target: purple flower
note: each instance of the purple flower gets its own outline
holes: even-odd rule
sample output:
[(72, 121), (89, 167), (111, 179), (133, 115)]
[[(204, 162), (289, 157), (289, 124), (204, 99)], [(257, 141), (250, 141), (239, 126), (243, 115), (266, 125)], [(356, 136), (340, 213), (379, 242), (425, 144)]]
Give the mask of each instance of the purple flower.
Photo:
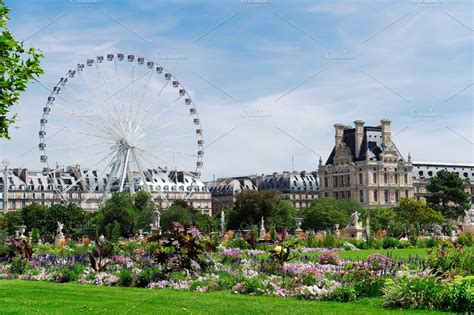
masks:
[(196, 238), (200, 238), (201, 237), (201, 233), (195, 226), (191, 226), (187, 231), (189, 234)]
[(184, 232), (184, 226), (178, 222), (173, 222), (172, 225), (173, 223), (173, 227), (176, 231), (180, 232)]

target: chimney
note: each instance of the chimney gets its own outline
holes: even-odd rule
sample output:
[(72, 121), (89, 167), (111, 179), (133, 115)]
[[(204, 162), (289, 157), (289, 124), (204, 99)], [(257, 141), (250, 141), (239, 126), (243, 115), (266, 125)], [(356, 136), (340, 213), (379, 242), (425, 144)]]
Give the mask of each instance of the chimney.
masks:
[(360, 120), (356, 120), (355, 122), (354, 120), (355, 128), (355, 157), (358, 158), (360, 157), (360, 152), (362, 144), (364, 132), (364, 121)]
[(345, 126), (342, 124), (334, 124), (335, 130), (335, 143), (336, 151), (337, 149), (341, 143), (343, 139), (344, 131)]
[(390, 126), (391, 122), (389, 119), (383, 119), (379, 122), (381, 122), (382, 132), (382, 143), (384, 146), (384, 148), (390, 147), (392, 143), (391, 140), (391, 130)]

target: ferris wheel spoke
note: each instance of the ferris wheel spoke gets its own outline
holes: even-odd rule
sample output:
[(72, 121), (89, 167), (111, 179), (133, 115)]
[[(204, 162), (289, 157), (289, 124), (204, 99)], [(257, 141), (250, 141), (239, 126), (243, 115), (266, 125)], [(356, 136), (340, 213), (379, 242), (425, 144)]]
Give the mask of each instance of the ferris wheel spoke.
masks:
[(97, 146), (107, 144), (113, 144), (109, 142), (102, 142), (100, 143), (89, 144), (79, 145), (72, 145), (57, 147), (49, 147), (48, 150), (59, 150), (75, 148), (83, 148)]
[[(57, 103), (54, 103), (54, 107), (59, 109), (71, 118), (76, 118), (91, 126), (95, 128), (97, 128), (97, 126), (93, 124), (91, 118), (96, 116), (94, 115), (89, 115), (78, 112), (72, 109), (69, 109), (62, 106)], [(102, 131), (106, 131), (104, 129), (100, 128), (98, 128)]]
[(155, 120), (158, 120), (159, 123), (159, 121), (163, 115), (165, 113), (169, 110), (175, 105), (176, 105), (178, 101), (183, 97), (181, 96), (161, 110), (158, 114), (149, 118), (149, 119), (145, 124), (142, 129), (144, 129), (150, 125), (150, 124), (155, 122)]
[(163, 92), (166, 88), (169, 85), (170, 81), (166, 81), (165, 83), (160, 89), (156, 96), (146, 109), (144, 110), (144, 114), (141, 120), (139, 121), (143, 122), (147, 120), (148, 113), (150, 110), (156, 103), (160, 98), (161, 97)]
[(81, 202), (81, 207), (85, 204), (90, 197), (92, 193), (98, 186), (98, 184), (100, 180), (104, 175), (105, 173), (114, 162), (115, 158), (114, 156), (107, 164), (105, 168), (103, 168), (101, 172), (97, 177), (97, 181), (94, 181), (94, 185), (90, 187), (84, 198)]
[(135, 62), (132, 62), (132, 69), (130, 82), (128, 86), (130, 86), (130, 98), (128, 110), (128, 117), (132, 117), (133, 102), (135, 83), (135, 74), (137, 62), (133, 61)]
[(138, 117), (138, 114), (140, 111), (141, 110), (144, 99), (149, 87), (151, 80), (153, 76), (153, 71), (150, 71), (150, 76), (149, 76), (146, 84), (139, 103), (137, 107), (137, 109), (134, 116), (134, 120), (137, 121)]
[(152, 158), (159, 160), (163, 162), (165, 166), (172, 166), (177, 163), (172, 163), (169, 161), (157, 155), (151, 151), (150, 150), (142, 149), (138, 149), (137, 152), (144, 158), (142, 159), (147, 159), (152, 162), (154, 161)]
[[(88, 108), (90, 112), (100, 119), (105, 122), (105, 117), (96, 111), (94, 107), (87, 101), (76, 91), (71, 86), (65, 85), (64, 88), (67, 92), (72, 94), (74, 101), (78, 101)], [(86, 88), (88, 94), (90, 94), (89, 87), (83, 78), (81, 74), (81, 71), (78, 71), (80, 77), (83, 83)], [(97, 104), (97, 100), (93, 97), (90, 99), (94, 99)], [(96, 104), (100, 107), (102, 105)]]
[(183, 154), (188, 156), (197, 157), (197, 155), (195, 154), (185, 152), (177, 150), (176, 150), (173, 148), (168, 147), (164, 146), (156, 145), (150, 145), (147, 147), (154, 148), (159, 148), (168, 151), (176, 153)]
[[(64, 190), (62, 192), (63, 194), (66, 193), (72, 188), (79, 183), (83, 181), (83, 179), (87, 177), (88, 174), (86, 173), (81, 172), (81, 176), (80, 176), (70, 185)], [(105, 155), (105, 157), (103, 158), (96, 164), (90, 169), (93, 170), (98, 167), (111, 156), (109, 155)], [(97, 182), (99, 181), (102, 176), (98, 176), (97, 178)], [(86, 185), (84, 185), (82, 186), (86, 187)]]
[[(105, 122), (107, 121), (106, 117), (113, 117), (111, 113), (103, 106), (102, 102), (100, 102), (94, 88), (92, 88), (86, 78), (82, 75), (82, 71), (79, 71), (78, 73), (81, 80), (86, 89), (88, 94), (89, 94), (96, 104), (107, 116), (105, 117), (102, 115), (98, 113), (92, 108), (91, 109), (95, 111), (104, 121)], [(73, 93), (77, 94), (76, 92)]]
[[(108, 97), (106, 98), (107, 100), (111, 99), (112, 106), (114, 110), (113, 109), (113, 113), (117, 114), (118, 112), (116, 105), (116, 100), (114, 97), (112, 100), (112, 95), (108, 84), (106, 79), (105, 79), (100, 66), (99, 67), (99, 63), (96, 62), (95, 64), (97, 71), (98, 69), (99, 76), (105, 87)], [(118, 117), (112, 116), (113, 117), (117, 118)]]
[(139, 158), (138, 160), (138, 155), (137, 155), (135, 150), (132, 150), (132, 152), (133, 158), (136, 164), (139, 171), (139, 175), (143, 182), (146, 190), (147, 191), (149, 192), (150, 191), (149, 187), (147, 183), (147, 181), (144, 174), (142, 165), (141, 164)]
[(110, 138), (107, 138), (103, 136), (96, 134), (92, 134), (92, 133), (80, 130), (72, 129), (65, 126), (64, 127), (60, 127), (49, 124), (48, 123), (48, 127), (55, 129), (58, 129), (59, 131), (63, 131), (80, 134), (81, 135), (86, 135), (92, 137), (98, 138), (106, 140), (110, 140)]
[(192, 134), (177, 135), (173, 136), (169, 136), (161, 137), (163, 136), (157, 137), (149, 137), (148, 140), (160, 140), (171, 139), (184, 138), (193, 137), (196, 135), (191, 133)]
[(114, 59), (114, 65), (116, 81), (117, 81), (118, 85), (119, 88), (117, 92), (111, 95), (113, 96), (110, 97), (113, 97), (118, 94), (121, 106), (120, 105), (122, 114), (124, 111), (124, 102), (122, 92), (122, 86), (120, 74), (120, 70), (119, 68), (117, 59)]

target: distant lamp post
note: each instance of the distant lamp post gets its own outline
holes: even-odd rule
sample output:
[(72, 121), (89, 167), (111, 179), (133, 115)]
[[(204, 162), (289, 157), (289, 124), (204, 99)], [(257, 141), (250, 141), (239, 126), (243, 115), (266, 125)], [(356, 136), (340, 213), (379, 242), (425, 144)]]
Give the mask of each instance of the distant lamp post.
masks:
[(8, 211), (8, 166), (10, 165), (10, 161), (6, 159), (3, 159), (2, 162), (3, 167), (4, 165), (3, 188), (3, 212), (6, 214)]

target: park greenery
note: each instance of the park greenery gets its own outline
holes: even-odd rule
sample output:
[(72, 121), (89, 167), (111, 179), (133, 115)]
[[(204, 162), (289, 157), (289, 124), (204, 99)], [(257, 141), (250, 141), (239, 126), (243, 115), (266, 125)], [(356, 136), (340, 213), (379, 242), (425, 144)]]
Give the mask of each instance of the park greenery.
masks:
[[(281, 199), (276, 191), (259, 192), (253, 191), (239, 193), (233, 208), (224, 210), (224, 227), (220, 226), (221, 214), (203, 215), (184, 200), (176, 200), (165, 209), (156, 206), (151, 195), (143, 190), (132, 195), (124, 192), (116, 192), (94, 213), (87, 213), (74, 204), (57, 204), (50, 206), (31, 204), (21, 210), (0, 216), (0, 233), (4, 242), (0, 247), (0, 277), (18, 286), (17, 279), (116, 287), (137, 287), (174, 292), (169, 290), (245, 295), (257, 295), (263, 298), (285, 298), (332, 303), (360, 303), (365, 300), (377, 300), (379, 313), (383, 308), (436, 310), (456, 312), (474, 312), (474, 245), (472, 235), (464, 232), (453, 237), (446, 236), (454, 220), (451, 214), (459, 210), (443, 210), (443, 202), (438, 200), (426, 202), (412, 198), (401, 199), (396, 207), (377, 207), (364, 209), (356, 201), (319, 198), (306, 209), (296, 210), (290, 202)], [(344, 227), (356, 211), (361, 213), (361, 221), (369, 226), (371, 233), (364, 239), (341, 237), (335, 233), (336, 225)], [(150, 230), (156, 210), (161, 214), (161, 233)], [(67, 241), (58, 243), (54, 240), (58, 230), (58, 222), (62, 222)], [(295, 218), (301, 216), (303, 232), (296, 231)], [(25, 226), (25, 235), (15, 235), (20, 225)], [(265, 232), (260, 231), (262, 216), (265, 222)], [(449, 200), (444, 205), (452, 207), (456, 204)], [(462, 194), (450, 191), (449, 196)]]
[(16, 114), (10, 114), (11, 107), (19, 103), (20, 95), (26, 88), (28, 83), (44, 72), (40, 66), (40, 60), (43, 56), (39, 50), (34, 48), (26, 48), (23, 43), (15, 39), (13, 35), (6, 26), (9, 19), (9, 10), (5, 5), (3, 0), (0, 0), (0, 28), (1, 32), (0, 37), (0, 138), (10, 138), (9, 132), (9, 128), (15, 124), (16, 120)]

